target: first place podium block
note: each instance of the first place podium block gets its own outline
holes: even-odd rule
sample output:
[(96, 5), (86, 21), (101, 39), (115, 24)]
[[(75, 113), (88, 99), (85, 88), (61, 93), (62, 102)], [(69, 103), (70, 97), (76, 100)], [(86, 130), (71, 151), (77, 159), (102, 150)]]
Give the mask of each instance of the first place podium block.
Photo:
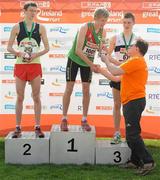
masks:
[(83, 164), (87, 163), (90, 164), (94, 164), (95, 158), (95, 142), (96, 142), (95, 138), (96, 138), (95, 133), (95, 129), (92, 125), (92, 131), (88, 132), (82, 130), (81, 126), (75, 125), (71, 125), (69, 126), (69, 130), (68, 132), (64, 132), (60, 130), (60, 126), (58, 125), (53, 125), (51, 130), (50, 143), (50, 163), (59, 164)]
[(124, 142), (117, 144), (111, 145), (110, 140), (97, 140), (96, 145), (96, 164), (123, 164), (127, 162), (130, 158), (131, 153), (130, 149), (127, 144), (128, 143)]
[(45, 132), (45, 137), (43, 138), (36, 138), (34, 132), (22, 132), (22, 134), (21, 138), (12, 138), (12, 133), (14, 132), (11, 132), (6, 136), (5, 141), (5, 161), (6, 163), (17, 164), (36, 164), (49, 163), (49, 144), (50, 132)]

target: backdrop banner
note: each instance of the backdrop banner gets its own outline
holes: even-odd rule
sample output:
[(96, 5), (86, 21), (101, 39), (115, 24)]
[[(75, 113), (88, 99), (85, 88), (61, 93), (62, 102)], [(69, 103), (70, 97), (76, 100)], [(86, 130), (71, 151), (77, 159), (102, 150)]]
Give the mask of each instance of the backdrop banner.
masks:
[[(51, 124), (60, 122), (62, 111), (62, 98), (65, 88), (65, 75), (67, 58), (67, 54), (72, 45), (75, 35), (81, 24), (88, 21), (92, 21), (95, 8), (104, 7), (110, 11), (110, 16), (107, 24), (105, 25), (106, 37), (108, 39), (115, 35), (120, 33), (123, 29), (121, 20), (124, 12), (133, 12), (136, 18), (136, 23), (133, 30), (136, 35), (148, 41), (150, 46), (148, 52), (145, 57), (147, 62), (149, 74), (146, 90), (146, 96), (147, 104), (143, 114), (142, 123), (142, 133), (144, 138), (160, 138), (160, 80), (159, 76), (160, 72), (160, 4), (159, 0), (150, 2), (145, 2), (141, 0), (121, 1), (114, 0), (108, 1), (101, 0), (97, 1), (65, 0), (56, 0), (46, 1), (41, 0), (35, 1), (38, 6), (38, 12), (35, 21), (44, 24), (46, 28), (50, 46), (50, 52), (41, 57), (41, 61), (43, 69), (42, 86), (41, 90), (42, 108), (42, 124), (46, 129), (50, 129)], [(22, 9), (24, 5), (27, 1), (13, 0), (2, 0), (0, 3), (0, 135), (5, 135), (15, 127), (15, 104), (16, 100), (15, 81), (13, 76), (13, 72), (15, 60), (15, 56), (7, 51), (6, 48), (11, 30), (14, 24), (22, 20), (24, 16)], [(94, 74), (92, 83), (91, 84), (91, 98), (89, 110), (89, 115), (88, 119), (91, 124), (96, 126), (97, 130), (97, 136), (112, 136), (113, 132), (113, 121), (112, 117), (113, 105), (113, 100), (112, 91), (109, 85), (109, 80), (99, 74)], [(82, 93), (80, 76), (78, 75), (73, 92), (69, 109), (69, 120), (71, 124), (80, 123), (82, 111)], [(34, 121), (33, 101), (31, 95), (31, 88), (29, 84), (27, 84), (25, 94), (25, 101), (24, 99), (22, 126), (27, 129), (33, 129)], [(105, 66), (96, 54), (95, 62)], [(124, 123), (122, 120), (122, 131), (125, 135), (124, 127)]]

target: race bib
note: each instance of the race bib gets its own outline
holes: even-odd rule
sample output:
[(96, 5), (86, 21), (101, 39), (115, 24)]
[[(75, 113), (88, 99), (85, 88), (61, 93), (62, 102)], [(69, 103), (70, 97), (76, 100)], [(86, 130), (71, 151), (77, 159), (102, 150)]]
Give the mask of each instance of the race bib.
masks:
[(85, 46), (83, 50), (83, 52), (87, 57), (94, 58), (96, 51), (96, 49), (94, 48), (90, 48), (92, 47)]

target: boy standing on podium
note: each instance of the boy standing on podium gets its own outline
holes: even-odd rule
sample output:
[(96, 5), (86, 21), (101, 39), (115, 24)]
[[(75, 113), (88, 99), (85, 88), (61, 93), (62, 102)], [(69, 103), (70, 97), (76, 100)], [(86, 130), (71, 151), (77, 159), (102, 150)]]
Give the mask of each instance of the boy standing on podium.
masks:
[[(21, 126), (20, 128), (21, 123), (23, 104), (25, 88), (27, 81), (29, 81), (31, 85), (32, 91), (32, 97), (34, 102), (35, 122), (35, 133), (37, 137), (42, 138), (44, 137), (44, 133), (41, 131), (40, 124), (41, 108), (40, 91), (42, 72), (40, 60), (40, 56), (46, 54), (49, 50), (49, 45), (46, 33), (45, 27), (39, 24), (34, 22), (34, 19), (37, 13), (37, 5), (34, 3), (26, 3), (23, 8), (24, 12), (24, 20), (15, 25), (12, 30), (9, 40), (7, 50), (17, 56), (17, 60), (14, 69), (14, 73), (16, 84), (17, 101), (16, 102), (16, 128), (12, 136), (13, 138), (17, 138), (21, 136)], [(18, 50), (12, 47), (15, 40), (16, 37), (18, 45)], [(44, 46), (43, 50), (39, 51), (41, 39), (42, 39)]]
[(83, 129), (87, 131), (91, 131), (91, 128), (87, 120), (88, 109), (90, 100), (90, 85), (92, 77), (92, 71), (96, 73), (97, 65), (93, 63), (96, 51), (102, 49), (100, 48), (101, 44), (101, 40), (106, 37), (104, 37), (105, 35), (104, 30), (103, 28), (106, 23), (109, 16), (109, 12), (105, 9), (104, 8), (100, 8), (95, 10), (94, 15), (94, 21), (83, 24), (80, 29), (76, 35), (73, 45), (70, 51), (69, 52), (67, 65), (66, 70), (66, 81), (67, 81), (65, 90), (63, 98), (63, 114), (60, 127), (62, 131), (68, 131), (68, 123), (67, 114), (70, 102), (70, 98), (72, 93), (78, 71), (80, 68), (80, 74), (82, 83), (83, 101), (82, 99), (83, 112), (83, 116), (81, 121), (81, 125)]

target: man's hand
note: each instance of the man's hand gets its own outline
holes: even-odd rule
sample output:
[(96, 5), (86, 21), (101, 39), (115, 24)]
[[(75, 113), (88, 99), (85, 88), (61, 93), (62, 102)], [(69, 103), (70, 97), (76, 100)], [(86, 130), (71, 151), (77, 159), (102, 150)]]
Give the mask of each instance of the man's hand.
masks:
[(91, 70), (96, 73), (98, 73), (98, 68), (100, 68), (100, 65), (98, 64), (94, 64), (91, 66)]
[(106, 63), (105, 62), (106, 60), (106, 55), (105, 54), (101, 54), (101, 58), (102, 62)]
[(106, 55), (102, 54), (101, 57), (102, 62), (103, 62), (108, 66), (112, 61), (112, 57), (108, 54)]
[(97, 66), (96, 73), (101, 73), (101, 71), (103, 68), (99, 66)]

